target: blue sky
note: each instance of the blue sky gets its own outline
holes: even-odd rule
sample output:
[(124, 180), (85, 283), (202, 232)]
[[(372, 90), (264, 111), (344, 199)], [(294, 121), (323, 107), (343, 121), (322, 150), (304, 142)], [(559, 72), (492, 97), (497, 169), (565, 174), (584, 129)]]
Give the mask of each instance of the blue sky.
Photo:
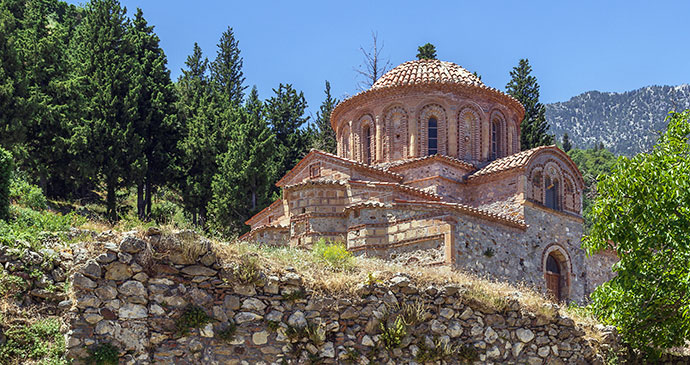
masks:
[(509, 79), (509, 72), (520, 58), (528, 58), (540, 85), (542, 103), (564, 101), (585, 91), (626, 91), (649, 85), (676, 85), (690, 82), (689, 46), (690, 34), (687, 16), (690, 12), (690, 2), (684, 1), (397, 1), (220, 1), (121, 0), (131, 14), (139, 7), (160, 38), (168, 59), (173, 78), (177, 79), (194, 42), (198, 42), (207, 57), (214, 59), (219, 36), (228, 26), (233, 27), (244, 59), (244, 72), (248, 86), (257, 85), (262, 99), (270, 96), (279, 83), (289, 83), (306, 94), (310, 113), (315, 113), (323, 99), (324, 79), (331, 82), (333, 94), (340, 99), (357, 92), (357, 74), (352, 70), (363, 62), (360, 46), (369, 47), (373, 30), (384, 43), (383, 54), (394, 66), (415, 58), (417, 47), (429, 41), (436, 46), (439, 59), (451, 61), (480, 74), (485, 84), (503, 90)]

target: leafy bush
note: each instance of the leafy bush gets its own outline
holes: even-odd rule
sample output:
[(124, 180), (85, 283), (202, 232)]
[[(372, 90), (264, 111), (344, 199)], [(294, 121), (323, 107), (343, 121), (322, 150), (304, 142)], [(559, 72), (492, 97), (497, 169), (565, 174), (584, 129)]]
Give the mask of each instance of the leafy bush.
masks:
[(178, 335), (185, 335), (190, 329), (195, 328), (200, 328), (211, 322), (212, 318), (206, 313), (204, 309), (198, 306), (194, 305), (188, 305), (180, 316), (175, 323)]
[(64, 357), (65, 349), (65, 343), (63, 335), (59, 332), (61, 324), (58, 318), (51, 318), (38, 321), (30, 325), (18, 325), (5, 330), (6, 342), (0, 346), (0, 363), (4, 364), (23, 363), (29, 363), (38, 360), (42, 360), (41, 363), (58, 364), (68, 364)]
[(226, 327), (217, 332), (217, 334), (218, 338), (224, 341), (229, 342), (233, 340), (237, 329), (237, 325), (233, 322), (231, 321), (227, 323)]
[(353, 257), (352, 253), (348, 251), (344, 244), (340, 242), (335, 242), (329, 243), (322, 237), (317, 243), (315, 243), (312, 249), (315, 256), (326, 263), (327, 265), (336, 270), (348, 270), (352, 268), (353, 264)]
[(10, 181), (13, 169), (13, 162), (11, 154), (6, 150), (0, 148), (0, 220), (8, 220), (10, 215), (9, 209), (10, 203)]
[(85, 359), (86, 364), (101, 365), (117, 365), (119, 361), (119, 350), (115, 346), (110, 343), (102, 343), (88, 350), (90, 356)]
[(15, 176), (10, 185), (10, 200), (18, 205), (36, 210), (42, 210), (47, 208), (47, 200), (41, 188), (28, 182), (24, 179)]
[(29, 289), (29, 283), (24, 279), (18, 276), (10, 274), (6, 272), (0, 266), (0, 297), (12, 294), (16, 296), (21, 296), (25, 291)]

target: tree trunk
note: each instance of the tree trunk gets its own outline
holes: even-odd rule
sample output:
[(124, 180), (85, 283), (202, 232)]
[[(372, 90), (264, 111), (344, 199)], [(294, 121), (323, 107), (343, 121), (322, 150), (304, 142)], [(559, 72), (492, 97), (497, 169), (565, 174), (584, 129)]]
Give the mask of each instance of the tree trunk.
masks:
[(143, 180), (137, 184), (137, 214), (139, 219), (142, 220), (145, 218), (145, 214), (144, 193), (144, 189), (145, 189)]
[(111, 223), (117, 222), (117, 215), (116, 204), (117, 206), (116, 197), (116, 181), (115, 177), (107, 177), (107, 216)]
[(150, 218), (151, 217), (152, 207), (152, 201), (153, 187), (150, 181), (150, 177), (147, 177), (145, 188), (145, 214), (146, 218)]

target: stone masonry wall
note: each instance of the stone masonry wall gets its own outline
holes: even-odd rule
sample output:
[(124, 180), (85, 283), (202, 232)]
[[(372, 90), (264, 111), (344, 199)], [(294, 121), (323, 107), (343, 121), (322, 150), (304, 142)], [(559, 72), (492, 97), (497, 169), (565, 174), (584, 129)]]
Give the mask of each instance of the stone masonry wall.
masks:
[[(119, 243), (107, 242), (94, 251), (94, 257), (83, 259), (72, 277), (74, 302), (69, 314), (69, 331), (67, 341), (70, 356), (79, 362), (87, 353), (87, 348), (108, 342), (118, 348), (122, 364), (217, 364), (378, 363), (382, 364), (415, 363), (444, 358), (449, 363), (461, 363), (470, 358), (474, 363), (571, 364), (603, 363), (607, 346), (587, 337), (584, 330), (571, 319), (557, 315), (538, 315), (525, 310), (509, 292), (500, 303), (478, 300), (471, 290), (459, 284), (433, 285), (423, 284), (400, 272), (384, 282), (359, 283), (355, 296), (335, 296), (313, 291), (294, 270), (288, 267), (278, 271), (260, 267), (251, 280), (241, 279), (242, 267), (251, 267), (248, 255), (236, 263), (218, 261), (216, 247), (185, 232), (172, 236), (152, 236), (141, 239), (132, 235), (124, 237)], [(197, 328), (180, 328), (180, 318), (191, 310), (209, 320)], [(398, 337), (390, 336), (392, 328), (403, 328)], [(608, 342), (614, 337), (603, 334)]]

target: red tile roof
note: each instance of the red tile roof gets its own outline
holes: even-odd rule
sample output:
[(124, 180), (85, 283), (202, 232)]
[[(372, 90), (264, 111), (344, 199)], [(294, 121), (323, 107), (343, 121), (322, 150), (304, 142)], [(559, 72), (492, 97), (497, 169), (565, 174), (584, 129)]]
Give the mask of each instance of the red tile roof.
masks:
[(484, 86), (480, 79), (462, 67), (454, 63), (433, 59), (428, 60), (416, 60), (406, 62), (394, 68), (385, 74), (373, 84), (372, 89), (376, 89), (406, 85), (432, 83), (451, 83), (471, 85)]

